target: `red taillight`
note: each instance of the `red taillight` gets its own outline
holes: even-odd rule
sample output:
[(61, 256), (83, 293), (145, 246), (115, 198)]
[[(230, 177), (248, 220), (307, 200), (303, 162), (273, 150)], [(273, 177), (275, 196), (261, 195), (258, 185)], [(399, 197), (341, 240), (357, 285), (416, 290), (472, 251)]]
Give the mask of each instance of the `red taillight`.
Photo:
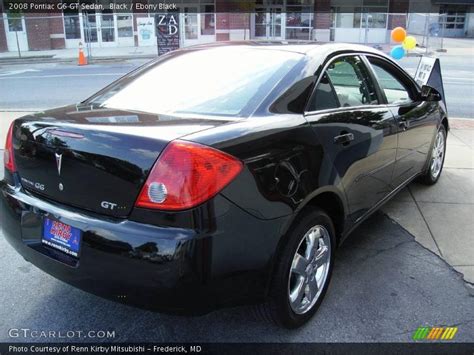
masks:
[(7, 134), (5, 147), (4, 154), (4, 165), (6, 169), (13, 173), (14, 172), (16, 171), (16, 167), (14, 162), (13, 147), (13, 128), (14, 124), (13, 122), (10, 126)]
[(136, 206), (140, 207), (167, 210), (184, 210), (198, 205), (208, 200), (214, 196), (235, 178), (240, 172), (243, 166), (242, 162), (231, 156), (218, 150), (198, 144), (184, 141), (173, 141), (166, 148), (153, 167), (144, 186), (141, 191), (136, 202)]

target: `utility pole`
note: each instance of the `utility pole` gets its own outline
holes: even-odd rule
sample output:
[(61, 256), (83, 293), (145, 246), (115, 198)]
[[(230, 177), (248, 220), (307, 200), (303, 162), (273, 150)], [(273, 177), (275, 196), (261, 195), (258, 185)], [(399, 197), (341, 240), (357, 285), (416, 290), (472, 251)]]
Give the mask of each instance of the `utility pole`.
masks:
[(18, 57), (21, 58), (21, 53), (19, 41), (18, 36), (18, 32), (19, 31), (15, 30), (16, 41), (18, 53)]

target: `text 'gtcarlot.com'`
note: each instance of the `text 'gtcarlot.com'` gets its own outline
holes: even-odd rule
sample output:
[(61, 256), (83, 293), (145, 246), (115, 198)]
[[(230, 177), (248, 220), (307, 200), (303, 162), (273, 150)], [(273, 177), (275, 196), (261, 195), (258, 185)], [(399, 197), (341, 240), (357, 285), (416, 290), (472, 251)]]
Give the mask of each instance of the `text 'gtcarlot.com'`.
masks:
[(43, 330), (36, 330), (25, 328), (13, 328), (9, 330), (8, 335), (11, 338), (39, 339), (69, 339), (80, 338), (103, 339), (111, 339), (116, 337), (115, 331), (105, 330), (92, 330), (86, 331), (78, 330), (56, 331), (51, 330), (47, 331)]

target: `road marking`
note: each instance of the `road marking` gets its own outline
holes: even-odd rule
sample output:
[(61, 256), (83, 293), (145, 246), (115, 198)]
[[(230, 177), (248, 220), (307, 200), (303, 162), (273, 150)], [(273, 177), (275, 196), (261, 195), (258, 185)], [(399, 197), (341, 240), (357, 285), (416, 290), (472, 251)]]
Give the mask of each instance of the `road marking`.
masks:
[(23, 79), (34, 79), (51, 78), (76, 77), (97, 76), (121, 76), (126, 74), (126, 72), (122, 72), (124, 73), (105, 73), (83, 74), (76, 74), (54, 75), (48, 75), (30, 76), (8, 77), (0, 77), (0, 80), (4, 80)]
[(0, 73), (0, 76), (9, 76), (13, 75), (22, 74), (28, 72), (37, 72), (41, 70), (33, 69), (22, 69), (20, 70), (14, 70), (8, 71), (4, 73)]

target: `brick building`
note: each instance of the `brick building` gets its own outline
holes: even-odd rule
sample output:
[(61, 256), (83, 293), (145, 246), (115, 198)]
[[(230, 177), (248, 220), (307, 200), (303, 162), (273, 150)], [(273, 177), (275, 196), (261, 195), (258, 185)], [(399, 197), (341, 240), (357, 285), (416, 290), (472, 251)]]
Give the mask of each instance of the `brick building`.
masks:
[[(176, 0), (180, 8), (179, 23), (180, 45), (185, 46), (216, 41), (247, 39), (306, 39), (322, 41), (339, 41), (359, 43), (388, 43), (391, 29), (397, 26), (407, 26), (409, 20), (407, 14), (425, 1), (424, 8), (429, 7), (433, 13), (443, 13), (442, 22), (448, 36), (472, 36), (474, 23), (472, 16), (471, 0), (456, 0), (456, 4), (452, 6), (450, 0), (371, 0), (361, 0), (353, 1), (354, 5), (348, 6), (348, 0), (255, 0), (248, 12), (237, 12), (238, 2), (230, 3), (223, 0), (193, 0), (192, 4), (185, 4), (185, 0)], [(109, 47), (156, 46), (154, 23), (154, 13), (127, 13), (110, 11), (96, 12), (82, 12), (70, 10), (56, 13), (29, 13), (22, 16), (9, 14), (0, 9), (0, 51), (13, 51), (44, 50), (67, 48), (77, 48), (80, 43), (90, 43), (92, 47)], [(114, 0), (122, 3), (132, 0)]]

